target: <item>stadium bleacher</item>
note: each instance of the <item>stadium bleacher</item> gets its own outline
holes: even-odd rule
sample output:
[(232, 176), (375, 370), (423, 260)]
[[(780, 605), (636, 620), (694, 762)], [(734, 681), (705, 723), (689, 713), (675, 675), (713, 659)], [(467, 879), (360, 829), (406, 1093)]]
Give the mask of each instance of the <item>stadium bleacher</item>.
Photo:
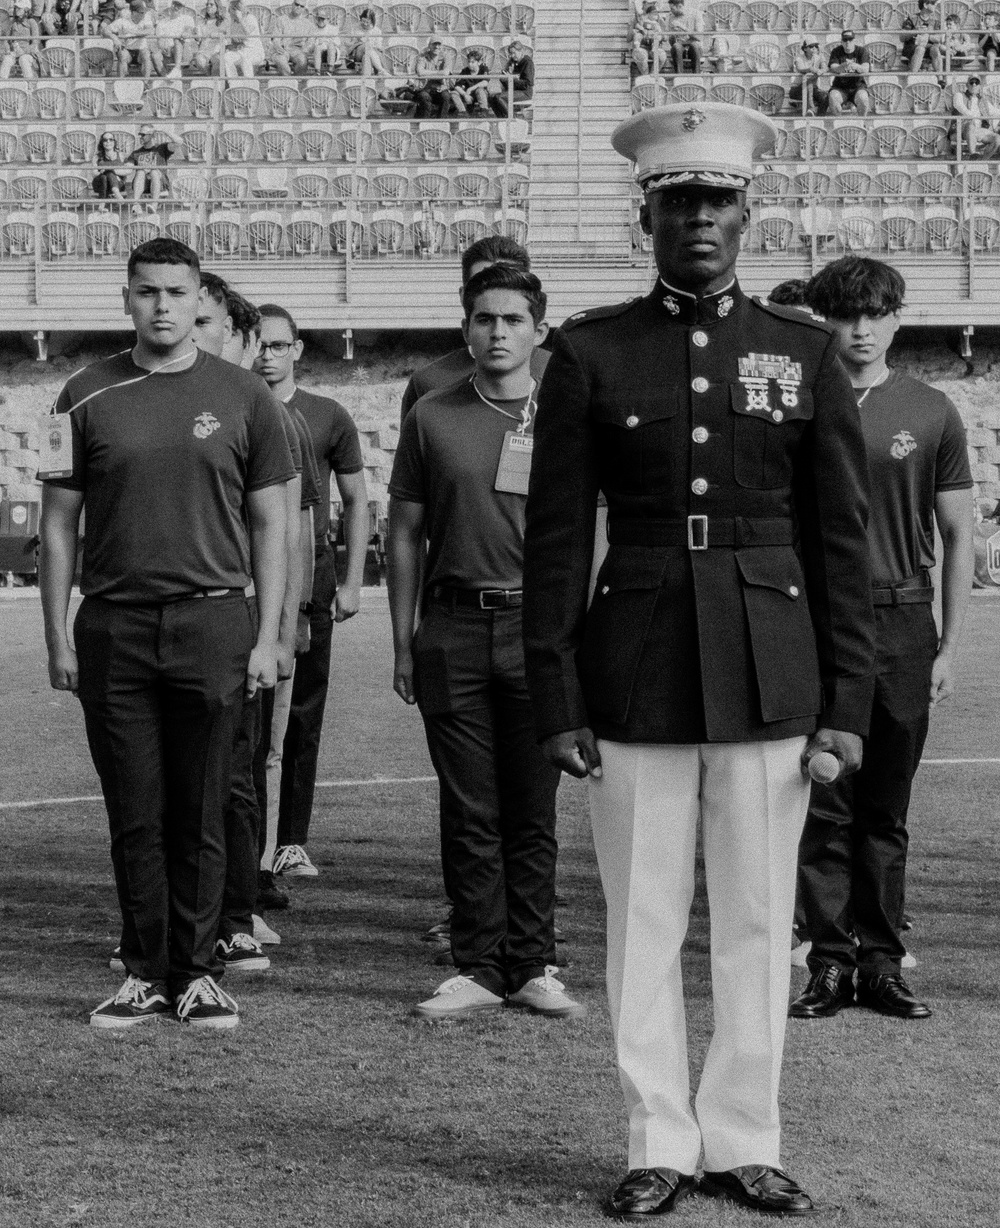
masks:
[[(115, 58), (99, 37), (49, 38), (43, 46), (46, 77), (0, 80), (0, 328), (65, 328), (86, 298), (88, 317), (100, 327), (118, 327), (115, 291), (122, 257), (132, 243), (153, 234), (187, 235), (208, 260), (241, 267), (240, 285), (281, 286), (309, 326), (423, 328), (453, 322), (453, 278), (459, 250), (474, 235), (507, 232), (525, 240), (551, 291), (555, 315), (646, 288), (652, 272), (650, 246), (636, 223), (638, 201), (626, 168), (610, 150), (609, 132), (631, 111), (668, 102), (723, 101), (767, 112), (780, 128), (777, 150), (751, 195), (752, 224), (745, 241), (743, 278), (753, 290), (808, 272), (845, 251), (865, 251), (909, 265), (913, 319), (944, 323), (959, 305), (966, 323), (988, 322), (991, 298), (1000, 285), (1000, 167), (970, 157), (951, 110), (971, 68), (956, 69), (945, 54), (940, 71), (909, 72), (901, 48), (917, 4), (884, 0), (715, 0), (701, 5), (704, 72), (633, 78), (628, 64), (633, 5), (627, 0), (546, 0), (545, 5), (404, 3), (375, 6), (393, 79), (342, 74), (281, 77), (265, 69), (253, 78), (110, 76)], [(496, 73), (515, 34), (529, 43), (537, 67), (534, 99), (508, 120), (472, 114), (416, 120), (411, 100), (389, 95), (412, 74), (416, 56), (432, 36), (442, 42), (450, 65), (475, 46)], [(847, 26), (854, 29), (871, 56), (870, 114), (808, 115), (790, 96), (793, 54), (806, 33), (819, 40), (825, 62)], [(122, 204), (98, 200), (90, 187), (100, 134), (110, 131), (127, 154), (142, 123), (176, 142), (164, 200)], [(954, 15), (975, 40), (1000, 0), (940, 0), (934, 21)], [(344, 44), (359, 35), (362, 4), (320, 6)], [(987, 74), (982, 97), (1000, 115), (1000, 76)], [(264, 29), (281, 7), (250, 5)]]

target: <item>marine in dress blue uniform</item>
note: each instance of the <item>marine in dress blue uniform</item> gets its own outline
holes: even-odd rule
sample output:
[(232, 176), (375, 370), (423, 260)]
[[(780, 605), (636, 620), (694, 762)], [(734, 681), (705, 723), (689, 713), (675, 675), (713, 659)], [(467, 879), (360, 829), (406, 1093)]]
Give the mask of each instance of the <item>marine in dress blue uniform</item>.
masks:
[[(867, 484), (864, 447), (855, 400), (827, 326), (803, 313), (749, 299), (734, 276), (753, 162), (772, 148), (774, 127), (756, 112), (708, 103), (649, 110), (618, 127), (613, 144), (634, 162), (646, 195), (641, 222), (652, 233), (660, 279), (646, 297), (573, 316), (558, 335), (539, 398), (526, 537), (524, 628), (528, 677), (541, 740), (555, 763), (589, 779), (595, 843), (608, 909), (608, 992), (629, 1122), (629, 1174), (610, 1201), (613, 1215), (661, 1214), (694, 1188), (703, 1152), (706, 1190), (774, 1214), (808, 1214), (812, 1201), (780, 1168), (777, 1100), (789, 976), (788, 937), (794, 902), (796, 851), (810, 793), (803, 762), (818, 749), (832, 749), (848, 772), (858, 765), (872, 699), (873, 629), (866, 534)], [(715, 1029), (694, 1106), (690, 1105), (680, 957), (693, 892), (695, 840), (702, 823), (710, 910)], [(597, 491), (607, 496), (609, 549), (587, 608)]]

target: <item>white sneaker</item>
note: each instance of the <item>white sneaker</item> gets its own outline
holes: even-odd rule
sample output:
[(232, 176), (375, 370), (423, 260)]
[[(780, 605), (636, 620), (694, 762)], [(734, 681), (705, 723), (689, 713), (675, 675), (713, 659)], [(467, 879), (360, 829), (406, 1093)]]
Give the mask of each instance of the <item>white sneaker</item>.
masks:
[(799, 968), (808, 968), (807, 959), (812, 947), (812, 942), (807, 940), (792, 947), (790, 956), (791, 966)]
[(246, 933), (238, 932), (227, 941), (219, 939), (216, 944), (216, 950), (219, 958), (227, 970), (236, 971), (266, 971), (270, 966), (270, 959), (265, 955), (259, 942)]
[(204, 976), (189, 983), (183, 992), (175, 999), (175, 1014), (180, 1021), (191, 1025), (221, 1029), (236, 1027), (239, 1022), (238, 1005), (234, 999), (224, 992), (211, 976)]
[(555, 1018), (579, 1019), (584, 1017), (587, 1012), (584, 1005), (574, 1000), (564, 992), (565, 986), (553, 975), (559, 970), (554, 966), (547, 966), (543, 975), (530, 980), (515, 993), (508, 996), (507, 1000), (509, 1005), (528, 1009), (536, 1013)]
[(494, 994), (468, 976), (456, 975), (439, 985), (433, 996), (414, 1007), (412, 1013), (424, 1019), (435, 1021), (460, 1019), (502, 1009), (504, 1005), (504, 998)]
[(305, 849), (299, 845), (279, 846), (275, 852), (272, 864), (272, 872), (276, 875), (291, 877), (318, 877), (319, 871), (311, 861)]
[(269, 927), (266, 923), (260, 916), (253, 914), (252, 918), (253, 922), (253, 938), (259, 943), (267, 945), (280, 945), (281, 941), (281, 937), (276, 931)]

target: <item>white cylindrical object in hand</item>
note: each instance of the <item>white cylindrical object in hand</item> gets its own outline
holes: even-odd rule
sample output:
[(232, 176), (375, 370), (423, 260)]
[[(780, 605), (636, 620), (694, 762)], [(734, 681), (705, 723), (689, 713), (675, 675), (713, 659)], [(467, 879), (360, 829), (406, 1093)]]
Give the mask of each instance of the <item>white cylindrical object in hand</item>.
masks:
[(835, 755), (826, 751), (819, 751), (808, 760), (808, 772), (813, 781), (823, 784), (832, 784), (838, 777), (841, 770), (841, 763)]

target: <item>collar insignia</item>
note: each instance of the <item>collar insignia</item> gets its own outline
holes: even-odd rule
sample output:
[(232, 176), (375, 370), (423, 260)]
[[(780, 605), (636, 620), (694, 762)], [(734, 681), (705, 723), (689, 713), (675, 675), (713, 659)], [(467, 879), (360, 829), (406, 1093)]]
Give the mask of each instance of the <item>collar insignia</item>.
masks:
[(671, 295), (666, 295), (662, 300), (663, 306), (673, 315), (679, 314), (680, 310), (680, 306), (676, 298)]
[(734, 300), (732, 296), (727, 294), (720, 298), (717, 305), (717, 311), (720, 318), (726, 318), (734, 306)]

